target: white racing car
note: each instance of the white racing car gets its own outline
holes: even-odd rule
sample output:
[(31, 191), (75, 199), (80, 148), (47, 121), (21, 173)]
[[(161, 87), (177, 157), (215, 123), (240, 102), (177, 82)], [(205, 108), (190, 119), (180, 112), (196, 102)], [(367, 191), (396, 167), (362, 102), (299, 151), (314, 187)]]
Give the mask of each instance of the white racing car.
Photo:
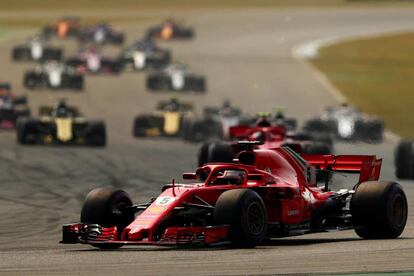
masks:
[(312, 119), (305, 122), (303, 129), (306, 132), (310, 133), (315, 136), (328, 136), (342, 140), (349, 141), (359, 141), (371, 143), (379, 143), (383, 140), (384, 125), (382, 121), (378, 119), (369, 117), (357, 110), (357, 109), (346, 104), (344, 104), (336, 108), (332, 107), (327, 108), (325, 113), (321, 117)]
[(241, 110), (231, 105), (230, 101), (225, 100), (221, 107), (205, 107), (204, 110), (203, 117), (199, 118), (189, 118), (185, 123), (183, 135), (184, 140), (194, 142), (198, 142), (217, 139), (221, 140), (224, 139), (226, 140), (230, 138), (229, 131), (230, 127), (238, 125), (243, 121), (248, 121), (248, 118), (243, 118)]
[(12, 59), (16, 61), (36, 61), (57, 60), (61, 60), (63, 55), (63, 50), (59, 48), (55, 48), (48, 45), (46, 41), (40, 36), (35, 36), (27, 41), (26, 43), (17, 46), (13, 48), (12, 53)]
[(169, 50), (161, 49), (154, 41), (146, 39), (142, 39), (137, 41), (122, 51), (119, 58), (122, 62), (124, 66), (130, 66), (134, 70), (143, 70), (149, 68), (160, 68), (170, 63), (171, 58), (171, 54)]
[(188, 66), (181, 64), (172, 64), (161, 70), (148, 75), (146, 84), (148, 90), (155, 91), (184, 91), (205, 92), (206, 88), (205, 80), (203, 76), (193, 74), (188, 72)]
[(44, 87), (52, 89), (59, 89), (66, 88), (78, 90), (82, 90), (84, 86), (84, 79), (83, 75), (76, 73), (70, 68), (64, 64), (59, 62), (52, 61), (43, 64), (32, 70), (27, 71), (24, 76), (24, 85), (26, 88), (33, 89)]

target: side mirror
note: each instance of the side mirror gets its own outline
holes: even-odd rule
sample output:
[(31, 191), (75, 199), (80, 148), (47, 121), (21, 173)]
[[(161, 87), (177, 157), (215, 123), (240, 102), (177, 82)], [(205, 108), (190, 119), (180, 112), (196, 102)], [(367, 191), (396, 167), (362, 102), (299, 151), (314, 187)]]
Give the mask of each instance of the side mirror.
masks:
[(263, 175), (261, 174), (249, 174), (248, 176), (248, 180), (252, 180), (257, 181), (263, 180)]
[(192, 173), (183, 173), (182, 177), (183, 177), (184, 180), (193, 180), (197, 178), (197, 177), (196, 173), (190, 172)]

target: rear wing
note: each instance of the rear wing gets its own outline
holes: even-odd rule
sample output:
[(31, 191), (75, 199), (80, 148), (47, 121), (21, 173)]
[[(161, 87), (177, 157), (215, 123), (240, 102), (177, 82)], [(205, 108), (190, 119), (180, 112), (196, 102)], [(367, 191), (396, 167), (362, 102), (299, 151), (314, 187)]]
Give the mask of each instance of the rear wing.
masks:
[(375, 155), (311, 155), (303, 154), (302, 156), (309, 164), (314, 166), (318, 169), (325, 170), (330, 170), (339, 172), (350, 173), (359, 173), (360, 175), (358, 184), (359, 183), (367, 181), (378, 180), (380, 175), (381, 167), (382, 163), (382, 159), (377, 159)]
[[(55, 108), (52, 106), (40, 106), (39, 109), (39, 116), (52, 116), (52, 112), (53, 112)], [(76, 116), (80, 115), (80, 112), (78, 108), (73, 106), (69, 106), (68, 109), (69, 107), (70, 112)]]
[[(179, 102), (178, 106), (178, 110), (181, 111), (185, 112), (187, 111), (191, 111), (194, 109), (194, 105), (192, 103), (188, 102)], [(170, 104), (170, 102), (168, 101), (159, 101), (157, 105), (157, 110), (163, 110), (167, 109), (167, 108)]]

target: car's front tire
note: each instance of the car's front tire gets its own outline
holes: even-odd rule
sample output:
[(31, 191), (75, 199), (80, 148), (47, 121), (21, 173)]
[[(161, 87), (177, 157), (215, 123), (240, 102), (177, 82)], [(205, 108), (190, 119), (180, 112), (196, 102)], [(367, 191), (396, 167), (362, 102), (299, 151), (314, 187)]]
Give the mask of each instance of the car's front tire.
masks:
[[(103, 227), (110, 227), (117, 226), (118, 234), (121, 235), (124, 228), (130, 224), (135, 218), (134, 213), (127, 208), (132, 206), (132, 202), (129, 196), (125, 191), (120, 190), (116, 190), (106, 187), (104, 188), (100, 188), (94, 189), (88, 194), (82, 207), (80, 219), (82, 223), (91, 224), (97, 224)], [(94, 244), (94, 246), (104, 249), (115, 249), (121, 247), (121, 244), (106, 244)]]
[(260, 244), (263, 240), (267, 232), (267, 218), (266, 209), (263, 200), (255, 191), (247, 189), (233, 189), (222, 193), (217, 200), (214, 211), (214, 220), (216, 225), (229, 225), (228, 235), (233, 247), (252, 248)]

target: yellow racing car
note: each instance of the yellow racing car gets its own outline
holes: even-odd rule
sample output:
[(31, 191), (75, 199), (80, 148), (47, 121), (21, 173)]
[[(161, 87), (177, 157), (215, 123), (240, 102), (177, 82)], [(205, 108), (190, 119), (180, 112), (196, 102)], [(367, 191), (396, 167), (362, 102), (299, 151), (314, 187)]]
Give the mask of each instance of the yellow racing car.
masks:
[(155, 112), (151, 114), (141, 114), (135, 117), (133, 128), (133, 135), (136, 137), (154, 137), (158, 136), (175, 137), (180, 136), (184, 128), (186, 119), (193, 113), (193, 105), (190, 103), (179, 102), (176, 98), (173, 98), (168, 101), (160, 101), (158, 104)]
[(39, 118), (23, 117), (18, 119), (16, 128), (17, 130), (17, 142), (20, 144), (46, 144), (77, 145), (106, 146), (106, 129), (104, 121), (87, 121), (79, 112), (75, 107), (68, 106), (65, 101), (59, 101), (55, 107), (50, 107), (46, 106), (39, 109)]

